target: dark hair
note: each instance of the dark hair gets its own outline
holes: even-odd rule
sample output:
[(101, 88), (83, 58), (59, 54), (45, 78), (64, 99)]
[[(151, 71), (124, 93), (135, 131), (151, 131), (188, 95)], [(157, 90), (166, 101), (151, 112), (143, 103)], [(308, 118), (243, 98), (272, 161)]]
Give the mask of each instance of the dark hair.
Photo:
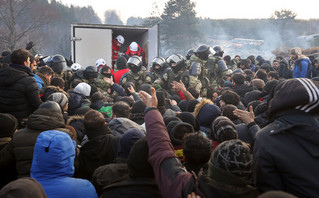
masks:
[(32, 63), (37, 60), (35, 58), (34, 56), (30, 54), (29, 56), (31, 64)]
[(245, 80), (245, 76), (242, 74), (237, 74), (239, 73), (235, 74), (234, 74), (232, 78), (232, 81), (236, 83), (236, 85), (242, 85), (243, 84)]
[(256, 72), (255, 77), (256, 77), (263, 80), (266, 84), (267, 81), (267, 74), (266, 70), (262, 69), (260, 69)]
[(129, 118), (130, 111), (130, 107), (128, 103), (123, 101), (117, 101), (119, 102), (115, 102), (112, 107), (113, 114), (117, 116), (115, 117), (120, 117)]
[(239, 118), (237, 116), (233, 114), (233, 112), (235, 109), (239, 109), (234, 105), (230, 104), (226, 104), (222, 109), (222, 116), (228, 117), (231, 120), (235, 120)]
[(231, 59), (230, 55), (227, 55), (223, 57), (223, 60), (227, 63), (225, 64), (230, 64), (231, 60)]
[(11, 53), (10, 58), (11, 56), (11, 62), (14, 64), (19, 64), (24, 65), (24, 62), (28, 60), (29, 56), (29, 55), (28, 51), (27, 51), (23, 49), (19, 49), (15, 50)]
[(90, 110), (85, 114), (83, 122), (85, 129), (90, 131), (102, 128), (106, 123), (105, 122), (104, 115), (99, 112), (95, 110)]
[(277, 80), (279, 80), (279, 75), (277, 71), (270, 71), (268, 74), (268, 76), (276, 79)]
[(44, 75), (53, 75), (54, 73), (53, 69), (51, 67), (47, 66), (42, 66), (41, 68), (40, 66), (39, 73), (40, 73)]
[(208, 162), (210, 158), (212, 151), (212, 144), (210, 140), (199, 133), (191, 133), (184, 138), (183, 151), (183, 153), (186, 159), (186, 161), (192, 165), (202, 165)]
[(131, 97), (127, 96), (123, 96), (116, 99), (119, 99), (116, 101), (121, 101), (126, 102), (131, 108), (133, 106), (134, 102), (134, 101)]
[(51, 79), (51, 83), (50, 84), (54, 86), (61, 87), (59, 88), (63, 89), (65, 85), (65, 80), (64, 82), (63, 78), (59, 77), (55, 77)]
[(248, 59), (242, 59), (241, 58), (240, 65), (244, 65), (244, 69), (250, 69), (250, 62), (252, 62)]
[(236, 106), (237, 105), (240, 103), (240, 97), (236, 92), (229, 90), (227, 90), (223, 92), (221, 96), (221, 101), (222, 99), (225, 103), (226, 104), (232, 104)]
[(92, 95), (91, 100), (91, 102), (94, 103), (99, 100), (104, 100), (104, 95), (100, 92), (96, 92)]

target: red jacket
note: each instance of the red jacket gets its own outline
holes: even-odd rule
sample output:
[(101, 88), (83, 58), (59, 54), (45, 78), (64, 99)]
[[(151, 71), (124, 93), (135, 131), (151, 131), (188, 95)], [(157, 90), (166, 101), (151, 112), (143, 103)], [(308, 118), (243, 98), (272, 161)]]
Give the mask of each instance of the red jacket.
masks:
[(126, 54), (130, 56), (130, 57), (135, 55), (140, 56), (142, 56), (142, 59), (145, 60), (145, 53), (143, 49), (137, 44), (138, 46), (138, 51), (136, 52), (130, 50), (130, 46), (128, 46), (127, 51), (124, 53)]
[(112, 60), (115, 61), (117, 60), (119, 52), (120, 52), (120, 48), (117, 44), (116, 39), (113, 39), (112, 42)]
[(123, 74), (127, 73), (129, 71), (128, 67), (127, 69), (123, 69), (119, 70), (118, 71), (114, 73), (114, 82), (118, 84), (120, 84), (120, 80)]

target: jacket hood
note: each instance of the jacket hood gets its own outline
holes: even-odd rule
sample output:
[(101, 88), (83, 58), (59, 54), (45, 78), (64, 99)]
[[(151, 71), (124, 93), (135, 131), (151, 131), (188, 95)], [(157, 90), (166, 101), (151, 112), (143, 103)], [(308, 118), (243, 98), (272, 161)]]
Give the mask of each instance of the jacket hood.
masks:
[(38, 137), (34, 148), (34, 152), (31, 170), (31, 176), (38, 180), (42, 180), (51, 179), (64, 176), (72, 177), (74, 173), (74, 163), (76, 143), (71, 139), (69, 135), (63, 132), (55, 130), (51, 130), (42, 132)]
[(44, 130), (49, 130), (57, 128), (64, 128), (65, 126), (65, 121), (63, 117), (62, 113), (57, 112), (53, 112), (46, 108), (40, 108), (42, 109), (38, 109), (32, 114), (28, 117), (27, 127), (30, 129), (39, 130), (46, 131)]
[(3, 86), (9, 86), (13, 84), (19, 80), (27, 76), (33, 76), (33, 75), (28, 69), (28, 67), (21, 65), (11, 64), (10, 66), (1, 68), (0, 71), (0, 85)]
[(135, 128), (140, 130), (144, 132), (146, 132), (145, 131), (142, 126), (139, 125), (133, 121), (127, 118), (114, 118), (116, 119), (112, 119), (109, 123), (109, 128), (111, 129), (112, 133), (114, 136), (118, 136), (122, 137), (122, 135), (130, 129), (131, 129)]
[(83, 82), (81, 83), (80, 83), (74, 88), (74, 92), (81, 94), (87, 97), (90, 96), (91, 88), (92, 87), (88, 84)]

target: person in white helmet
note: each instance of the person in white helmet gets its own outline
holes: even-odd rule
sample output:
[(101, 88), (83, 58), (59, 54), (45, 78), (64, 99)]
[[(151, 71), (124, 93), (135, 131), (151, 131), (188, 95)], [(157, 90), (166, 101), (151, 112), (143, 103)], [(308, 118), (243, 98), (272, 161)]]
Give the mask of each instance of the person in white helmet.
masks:
[(82, 69), (82, 66), (78, 63), (74, 63), (71, 65), (71, 69), (74, 74), (75, 72)]
[(128, 47), (126, 52), (124, 53), (127, 55), (131, 57), (136, 55), (137, 56), (141, 57), (143, 61), (144, 66), (145, 64), (145, 53), (143, 49), (141, 48), (137, 42), (132, 42)]
[(122, 35), (118, 35), (117, 37), (113, 39), (112, 44), (112, 68), (114, 71), (114, 64), (115, 64), (119, 54), (121, 45), (123, 45), (125, 41), (124, 37)]

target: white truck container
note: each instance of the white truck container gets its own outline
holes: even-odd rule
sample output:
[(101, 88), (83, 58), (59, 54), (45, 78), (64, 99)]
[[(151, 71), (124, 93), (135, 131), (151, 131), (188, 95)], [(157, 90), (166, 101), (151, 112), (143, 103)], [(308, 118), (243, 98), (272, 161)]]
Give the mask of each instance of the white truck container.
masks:
[(125, 43), (121, 46), (120, 51), (125, 53), (128, 46), (134, 41), (138, 43), (145, 51), (145, 55), (146, 63), (149, 63), (154, 58), (159, 55), (159, 26), (157, 25), (151, 28), (149, 28), (138, 26), (125, 26), (115, 25), (93, 24), (88, 24), (73, 23), (71, 26), (71, 58), (73, 62), (81, 64), (83, 68), (90, 66), (94, 66), (97, 59), (103, 58), (106, 62), (108, 66), (112, 66), (112, 40), (118, 35), (122, 35), (125, 39)]

